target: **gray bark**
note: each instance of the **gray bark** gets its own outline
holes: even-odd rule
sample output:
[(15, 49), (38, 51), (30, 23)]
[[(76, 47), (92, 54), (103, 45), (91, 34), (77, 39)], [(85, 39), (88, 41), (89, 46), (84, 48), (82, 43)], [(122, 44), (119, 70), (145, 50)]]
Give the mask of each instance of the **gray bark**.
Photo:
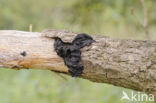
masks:
[[(114, 39), (96, 35), (92, 36), (97, 42), (93, 43), (91, 46), (85, 47), (81, 49), (82, 53), (82, 59), (81, 63), (83, 64), (84, 68), (83, 73), (79, 77), (92, 81), (102, 83), (106, 83), (135, 90), (154, 94), (156, 93), (156, 42), (154, 41), (129, 40), (124, 40)], [(51, 37), (60, 37), (64, 41), (71, 42), (77, 34), (72, 32), (53, 30), (47, 30), (41, 33), (33, 32), (13, 31), (9, 31), (0, 31), (0, 67), (3, 67), (15, 69), (27, 68), (36, 69), (46, 69), (66, 74), (69, 74), (68, 69), (64, 64), (62, 58), (58, 57), (54, 50), (53, 45), (54, 41)], [(24, 50), (27, 55), (25, 56), (20, 55)]]

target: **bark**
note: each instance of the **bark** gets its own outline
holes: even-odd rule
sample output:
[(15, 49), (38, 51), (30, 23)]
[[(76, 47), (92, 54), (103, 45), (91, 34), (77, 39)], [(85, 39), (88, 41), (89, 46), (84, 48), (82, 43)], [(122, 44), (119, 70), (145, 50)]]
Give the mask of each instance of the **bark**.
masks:
[[(115, 39), (95, 35), (91, 37), (98, 42), (93, 43), (91, 46), (85, 47), (81, 49), (82, 53), (82, 58), (81, 62), (84, 67), (83, 73), (79, 77), (92, 81), (102, 83), (106, 83), (135, 90), (154, 94), (156, 93), (156, 41), (127, 40), (123, 40)], [(54, 41), (51, 37), (60, 37), (64, 41), (71, 42), (77, 33), (55, 30), (47, 30), (41, 33), (34, 32), (14, 31), (2, 30), (0, 33), (0, 67), (16, 69), (26, 68), (27, 69), (46, 69), (66, 74), (69, 74), (68, 69), (64, 64), (62, 58), (58, 57), (54, 50), (53, 45)], [(20, 55), (24, 53), (26, 55)]]

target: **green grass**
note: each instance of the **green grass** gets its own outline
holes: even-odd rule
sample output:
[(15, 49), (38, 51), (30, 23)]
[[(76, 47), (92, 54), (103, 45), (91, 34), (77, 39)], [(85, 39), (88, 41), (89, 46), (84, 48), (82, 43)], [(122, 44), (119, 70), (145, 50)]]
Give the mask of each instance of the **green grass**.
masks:
[(5, 69), (1, 68), (0, 71), (0, 103), (125, 103), (125, 101), (121, 101), (122, 91), (131, 92), (131, 90), (129, 90), (122, 88), (117, 87), (110, 85), (98, 83), (94, 83), (87, 80), (82, 79), (78, 78), (74, 78), (64, 75), (66, 79), (64, 79), (60, 76), (55, 73), (49, 71), (43, 70), (20, 70), (18, 71), (9, 69)]

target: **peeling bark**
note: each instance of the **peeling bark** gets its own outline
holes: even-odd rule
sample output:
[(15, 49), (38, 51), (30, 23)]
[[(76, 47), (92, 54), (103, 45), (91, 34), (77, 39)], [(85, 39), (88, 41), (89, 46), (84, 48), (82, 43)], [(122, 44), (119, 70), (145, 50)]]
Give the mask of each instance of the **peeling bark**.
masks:
[[(156, 42), (152, 41), (130, 40), (125, 40), (113, 39), (105, 37), (94, 35), (93, 39), (97, 41), (90, 46), (85, 47), (81, 49), (82, 55), (82, 60), (81, 62), (84, 67), (83, 73), (79, 77), (87, 79), (95, 82), (112, 84), (113, 85), (127, 88), (148, 93), (152, 93), (152, 94), (156, 93)], [(65, 42), (71, 42), (77, 33), (55, 30), (47, 30), (40, 33), (34, 32), (12, 31), (4, 30), (0, 32), (0, 67), (3, 67), (15, 69), (27, 68), (36, 69), (46, 69), (62, 73), (69, 74), (67, 68), (64, 64), (63, 60), (55, 53), (53, 46), (54, 40), (50, 37), (57, 37), (61, 38)], [(20, 53), (25, 54), (25, 57)]]

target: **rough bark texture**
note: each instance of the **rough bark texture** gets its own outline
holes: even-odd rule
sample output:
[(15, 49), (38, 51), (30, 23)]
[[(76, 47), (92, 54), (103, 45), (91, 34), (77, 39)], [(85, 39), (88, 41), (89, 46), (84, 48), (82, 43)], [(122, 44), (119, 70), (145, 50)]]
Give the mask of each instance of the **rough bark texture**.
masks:
[[(114, 85), (131, 89), (148, 93), (156, 94), (156, 42), (152, 41), (125, 40), (112, 39), (95, 35), (91, 37), (98, 42), (93, 43), (91, 46), (82, 48), (82, 59), (81, 63), (83, 64), (84, 68), (83, 74), (79, 76), (81, 77), (95, 82), (112, 84)], [(76, 33), (69, 32), (65, 31), (51, 30), (47, 30), (41, 33), (30, 32), (16, 31), (0, 31), (0, 67), (15, 68), (19, 69), (21, 68), (42, 69), (46, 69), (63, 73), (68, 74), (68, 70), (63, 61), (55, 52), (53, 46), (54, 41), (51, 37), (60, 37), (64, 41), (71, 42), (76, 35)], [(21, 55), (24, 51), (26, 54), (25, 56)]]

